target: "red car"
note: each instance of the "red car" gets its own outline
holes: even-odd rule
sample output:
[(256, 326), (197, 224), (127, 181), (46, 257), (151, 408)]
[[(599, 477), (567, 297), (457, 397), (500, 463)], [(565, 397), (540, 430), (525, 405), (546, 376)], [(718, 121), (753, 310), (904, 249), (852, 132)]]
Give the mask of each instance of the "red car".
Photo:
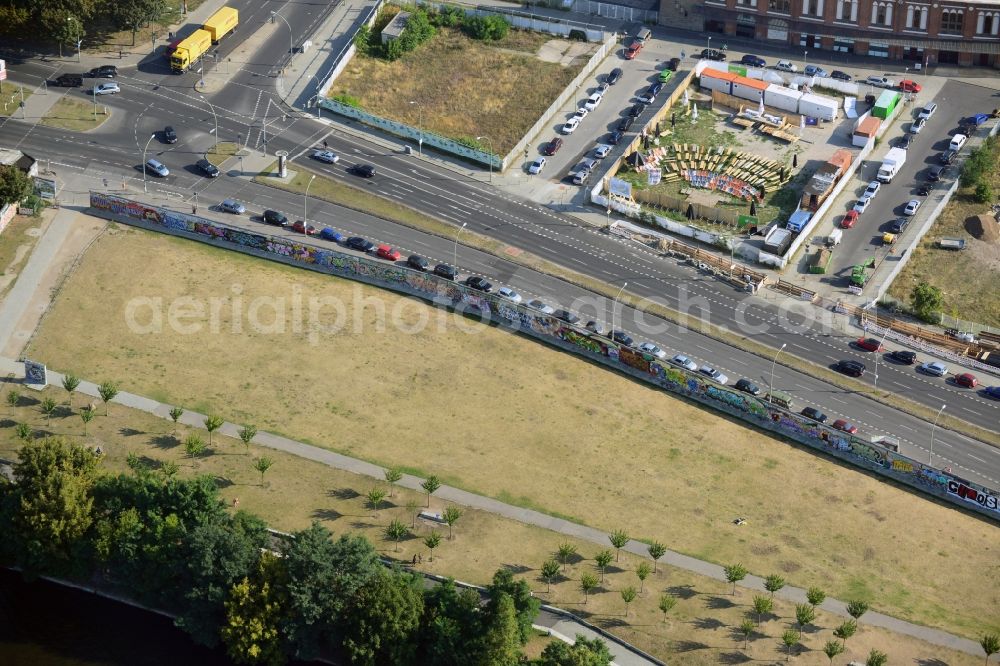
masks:
[(845, 419), (837, 419), (832, 425), (833, 428), (837, 429), (850, 434), (855, 434), (858, 430), (857, 426), (849, 422)]
[(558, 150), (560, 149), (563, 144), (563, 138), (555, 137), (549, 142), (544, 146), (542, 151), (544, 155), (550, 156), (555, 155)]
[(911, 80), (902, 80), (899, 84), (899, 89), (904, 92), (911, 93), (918, 93), (922, 91), (922, 86)]
[(878, 352), (883, 351), (884, 348), (877, 339), (871, 338), (859, 338), (856, 342), (857, 347), (870, 352)]
[(628, 60), (633, 60), (638, 54), (642, 49), (643, 45), (642, 41), (635, 40), (626, 50), (624, 54), (624, 58)]
[(380, 245), (377, 249), (376, 253), (379, 258), (385, 259), (391, 261), (398, 261), (401, 257), (401, 253), (387, 245)]
[(855, 210), (850, 210), (841, 221), (841, 228), (848, 229), (854, 226), (858, 220), (860, 214)]
[(955, 376), (955, 383), (960, 386), (967, 388), (975, 388), (978, 384), (978, 379), (970, 373), (964, 373)]
[(302, 221), (297, 221), (292, 225), (291, 229), (296, 232), (301, 233), (308, 235), (314, 235), (318, 233), (318, 229), (312, 225), (307, 225)]

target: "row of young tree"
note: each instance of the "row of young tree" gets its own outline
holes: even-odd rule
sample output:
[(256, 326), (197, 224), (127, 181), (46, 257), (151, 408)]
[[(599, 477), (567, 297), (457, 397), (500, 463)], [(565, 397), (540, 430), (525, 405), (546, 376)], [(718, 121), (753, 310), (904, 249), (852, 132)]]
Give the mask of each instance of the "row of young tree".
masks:
[[(508, 666), (519, 662), (540, 605), (524, 581), (515, 581), (509, 569), (498, 570), (484, 600), (477, 591), (457, 588), (452, 582), (427, 587), (423, 578), (383, 564), (372, 544), (360, 536), (334, 536), (318, 522), (288, 538), (275, 538), (260, 519), (248, 512), (227, 512), (212, 477), (182, 479), (137, 465), (128, 475), (103, 473), (100, 454), (59, 437), (32, 440), (19, 449), (13, 481), (0, 481), (0, 521), (6, 538), (0, 541), (0, 563), (21, 568), (29, 579), (43, 574), (77, 580), (123, 593), (143, 604), (174, 613), (177, 625), (206, 647), (221, 644), (237, 663), (280, 664), (288, 659), (340, 654), (352, 663)], [(551, 644), (539, 662), (545, 666), (577, 664), (607, 666), (611, 656), (602, 642), (581, 641), (574, 646)]]
[(0, 35), (22, 38), (29, 34), (34, 39), (57, 45), (61, 50), (63, 46), (74, 47), (78, 40), (82, 40), (89, 34), (93, 35), (108, 28), (132, 31), (132, 44), (135, 45), (135, 33), (145, 25), (159, 20), (168, 14), (170, 8), (166, 0), (7, 0), (0, 4)]

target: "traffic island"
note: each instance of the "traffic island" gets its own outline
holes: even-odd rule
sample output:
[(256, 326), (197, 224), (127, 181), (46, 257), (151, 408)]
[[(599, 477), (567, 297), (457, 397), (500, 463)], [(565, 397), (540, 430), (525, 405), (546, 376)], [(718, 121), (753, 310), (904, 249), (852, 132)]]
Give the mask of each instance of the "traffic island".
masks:
[(89, 103), (64, 96), (54, 104), (39, 122), (44, 125), (73, 131), (84, 132), (98, 128), (112, 115), (109, 108), (100, 104), (95, 107), (93, 103)]
[(240, 147), (234, 142), (217, 142), (205, 155), (206, 159), (214, 165), (220, 167), (228, 160), (232, 157), (237, 156)]

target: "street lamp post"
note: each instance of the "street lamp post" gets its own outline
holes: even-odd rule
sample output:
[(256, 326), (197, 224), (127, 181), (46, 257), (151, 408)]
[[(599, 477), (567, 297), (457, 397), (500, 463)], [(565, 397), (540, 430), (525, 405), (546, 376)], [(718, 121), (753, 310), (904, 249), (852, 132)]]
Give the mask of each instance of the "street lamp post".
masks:
[(489, 164), (490, 172), (490, 182), (492, 182), (493, 170), (493, 165), (492, 158), (495, 153), (494, 147), (491, 139), (487, 136), (477, 136), (476, 141), (485, 139), (489, 141), (491, 153), (490, 158)]
[(787, 347), (787, 343), (783, 343), (780, 349), (776, 352), (772, 362), (771, 374), (770, 378), (769, 387), (770, 391), (773, 393), (774, 387), (774, 377), (775, 371), (776, 361), (781, 352)]
[(804, 50), (804, 64), (808, 64), (808, 50)]
[(308, 190), (316, 176), (314, 173), (310, 178), (306, 186), (304, 194), (303, 211), (303, 226), (304, 231), (307, 230), (308, 221), (307, 214)]
[(611, 329), (608, 334), (610, 338), (612, 336), (615, 329), (615, 325), (617, 304), (620, 297), (622, 293), (627, 286), (627, 281), (622, 284), (614, 299), (612, 304), (611, 321)]
[(292, 29), (290, 25), (287, 20), (275, 11), (270, 11), (272, 18), (279, 18), (285, 23), (289, 30), (289, 39), (290, 41), (289, 54), (290, 58), (294, 52), (293, 39), (293, 34)]
[(453, 259), (453, 268), (457, 271), (457, 250), (458, 240), (461, 233), (467, 226), (467, 221), (457, 230), (454, 242)]
[(199, 95), (199, 98), (207, 103), (213, 115), (214, 120), (215, 124), (215, 134), (216, 142), (219, 142), (218, 120), (217, 115), (212, 104), (203, 96)]
[(873, 389), (877, 392), (878, 370), (878, 365), (879, 357), (884, 342), (889, 331), (888, 325), (881, 338), (879, 343), (878, 348), (875, 353), (874, 376)]
[(412, 100), (408, 104), (416, 105), (418, 112), (418, 128), (419, 132), (418, 147), (418, 152), (422, 157), (423, 130), (422, 115), (422, 105)]
[(155, 136), (155, 133), (152, 133), (146, 143), (143, 149), (142, 157), (142, 161), (143, 181), (144, 192), (148, 192), (147, 185), (147, 176), (146, 157), (146, 153), (148, 146), (151, 141)]
[(940, 417), (946, 406), (945, 404), (942, 404), (937, 414), (932, 426), (930, 442), (930, 448), (928, 460), (928, 465), (932, 465), (933, 449), (934, 437), (937, 424)]
[(707, 40), (707, 47), (709, 51), (711, 47), (711, 41), (712, 37), (708, 35)]

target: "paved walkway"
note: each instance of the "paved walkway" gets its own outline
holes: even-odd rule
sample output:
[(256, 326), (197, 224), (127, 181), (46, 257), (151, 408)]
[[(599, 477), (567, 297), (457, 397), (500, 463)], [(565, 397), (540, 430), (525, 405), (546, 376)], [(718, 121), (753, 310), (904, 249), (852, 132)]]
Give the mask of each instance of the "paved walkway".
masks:
[[(449, 486), (443, 486), (434, 494), (437, 498), (603, 546), (608, 545), (608, 534), (600, 530)], [(377, 465), (267, 432), (259, 432), (253, 442), (258, 445), (281, 451), (352, 473), (383, 480), (385, 469)], [(863, 618), (864, 624), (883, 628), (945, 647), (980, 656), (982, 651), (978, 643), (940, 630), (922, 626), (879, 613), (870, 611)], [(659, 561), (663, 563), (720, 581), (725, 581), (723, 567), (672, 551), (668, 551)], [(118, 395), (114, 402), (155, 415), (167, 421), (172, 406), (145, 397), (123, 392)], [(23, 364), (8, 358), (0, 358), (0, 376), (24, 377)], [(785, 587), (776, 596), (797, 604), (806, 602), (806, 592), (803, 588)], [(838, 616), (848, 618), (845, 601), (829, 598), (819, 608)], [(186, 410), (179, 421), (191, 427), (203, 427), (206, 415)], [(764, 591), (764, 578), (751, 575), (739, 584), (742, 588), (754, 591)], [(398, 484), (419, 492), (423, 478), (405, 474)], [(648, 557), (646, 545), (637, 541), (632, 541), (623, 549), (641, 557)], [(238, 438), (239, 425), (226, 422), (218, 432), (232, 438)], [(83, 381), (77, 391), (99, 398), (96, 384)], [(48, 380), (50, 385), (61, 386), (62, 376), (50, 370)], [(643, 663), (632, 661), (620, 661), (616, 658), (618, 664)]]

